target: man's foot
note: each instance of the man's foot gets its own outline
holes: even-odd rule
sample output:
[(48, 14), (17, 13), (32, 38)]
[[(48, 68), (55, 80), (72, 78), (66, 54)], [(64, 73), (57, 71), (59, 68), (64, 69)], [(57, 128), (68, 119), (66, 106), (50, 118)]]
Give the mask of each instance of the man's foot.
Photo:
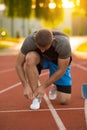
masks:
[(56, 86), (53, 84), (49, 92), (49, 99), (52, 100), (56, 99), (57, 95)]
[(40, 107), (41, 100), (38, 98), (34, 98), (36, 99), (33, 99), (31, 106), (30, 104), (30, 109), (34, 110), (38, 110)]

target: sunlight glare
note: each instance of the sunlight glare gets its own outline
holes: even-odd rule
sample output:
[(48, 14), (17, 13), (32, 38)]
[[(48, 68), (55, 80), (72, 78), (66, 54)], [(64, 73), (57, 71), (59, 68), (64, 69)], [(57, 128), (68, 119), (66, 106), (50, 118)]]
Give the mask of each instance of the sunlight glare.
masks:
[(49, 4), (49, 8), (52, 9), (56, 8), (56, 4), (54, 2), (50, 2)]
[(0, 4), (0, 11), (4, 11), (6, 7), (5, 6), (4, 4)]
[(73, 1), (66, 0), (62, 0), (62, 7), (65, 8), (73, 8), (75, 6), (73, 2)]

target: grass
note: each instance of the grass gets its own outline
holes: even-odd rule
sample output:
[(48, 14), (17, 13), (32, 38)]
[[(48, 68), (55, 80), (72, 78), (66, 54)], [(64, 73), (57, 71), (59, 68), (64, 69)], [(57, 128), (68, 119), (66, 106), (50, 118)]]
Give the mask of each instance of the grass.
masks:
[(8, 48), (14, 45), (16, 45), (22, 40), (19, 38), (20, 39), (16, 38), (6, 38), (2, 39), (1, 37), (0, 42), (0, 50)]
[(87, 52), (87, 42), (82, 43), (79, 47), (78, 45), (77, 51), (82, 52)]
[(11, 41), (17, 43), (19, 42), (19, 38), (10, 38), (12, 37), (4, 39), (7, 41)]
[(6, 44), (2, 45), (4, 44), (0, 44), (0, 50), (7, 48), (9, 48), (9, 45), (4, 45)]
[(13, 42), (18, 43), (20, 39), (18, 38), (14, 38), (8, 37), (10, 38), (6, 38), (2, 39), (1, 37), (0, 41), (2, 41)]

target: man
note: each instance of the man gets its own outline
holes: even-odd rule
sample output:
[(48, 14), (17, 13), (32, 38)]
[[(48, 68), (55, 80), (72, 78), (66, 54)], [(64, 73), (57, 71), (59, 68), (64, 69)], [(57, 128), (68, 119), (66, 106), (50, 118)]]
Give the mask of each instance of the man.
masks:
[[(37, 31), (28, 36), (24, 41), (19, 53), (17, 57), (16, 68), (18, 75), (21, 81), (24, 88), (24, 96), (27, 98), (32, 100), (32, 102), (30, 106), (31, 109), (39, 109), (40, 107), (41, 100), (40, 100), (43, 96), (46, 90), (46, 88), (50, 86), (50, 85), (54, 85), (51, 89), (49, 93), (49, 98), (51, 99), (55, 99), (56, 97), (56, 91), (57, 89), (57, 94), (58, 102), (61, 104), (68, 104), (71, 98), (71, 92), (72, 80), (70, 72), (71, 70), (70, 65), (72, 58), (71, 53), (71, 49), (68, 36), (65, 35), (65, 34), (53, 31), (46, 29), (41, 29)], [(40, 75), (42, 69), (49, 69), (50, 72), (49, 77), (47, 80), (40, 84), (38, 84), (39, 77), (39, 73)]]

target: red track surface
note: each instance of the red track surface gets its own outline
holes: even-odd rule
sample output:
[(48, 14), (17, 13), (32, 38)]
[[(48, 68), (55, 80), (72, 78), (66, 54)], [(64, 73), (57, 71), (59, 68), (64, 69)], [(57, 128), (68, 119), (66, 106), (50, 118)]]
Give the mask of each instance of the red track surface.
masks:
[[(74, 56), (73, 57), (73, 61), (71, 65), (72, 67), (72, 74), (73, 82), (72, 93), (72, 97), (71, 101), (69, 105), (58, 105), (56, 100), (50, 102), (46, 94), (46, 97), (42, 99), (41, 108), (40, 110), (36, 111), (32, 111), (29, 109), (30, 101), (30, 100), (25, 99), (25, 97), (23, 95), (23, 88), (17, 76), (15, 69), (15, 64), (16, 56), (0, 56), (0, 130), (59, 130), (59, 128), (62, 130), (66, 129), (67, 130), (86, 130), (87, 128), (87, 111), (85, 114), (86, 107), (87, 101), (82, 98), (81, 95), (81, 88), (83, 83), (87, 83), (87, 60), (83, 60), (79, 58), (79, 59)], [(48, 71), (43, 71), (43, 73), (41, 77), (40, 78), (41, 81), (45, 80), (48, 75)], [(49, 87), (47, 90), (47, 95), (48, 93)]]

